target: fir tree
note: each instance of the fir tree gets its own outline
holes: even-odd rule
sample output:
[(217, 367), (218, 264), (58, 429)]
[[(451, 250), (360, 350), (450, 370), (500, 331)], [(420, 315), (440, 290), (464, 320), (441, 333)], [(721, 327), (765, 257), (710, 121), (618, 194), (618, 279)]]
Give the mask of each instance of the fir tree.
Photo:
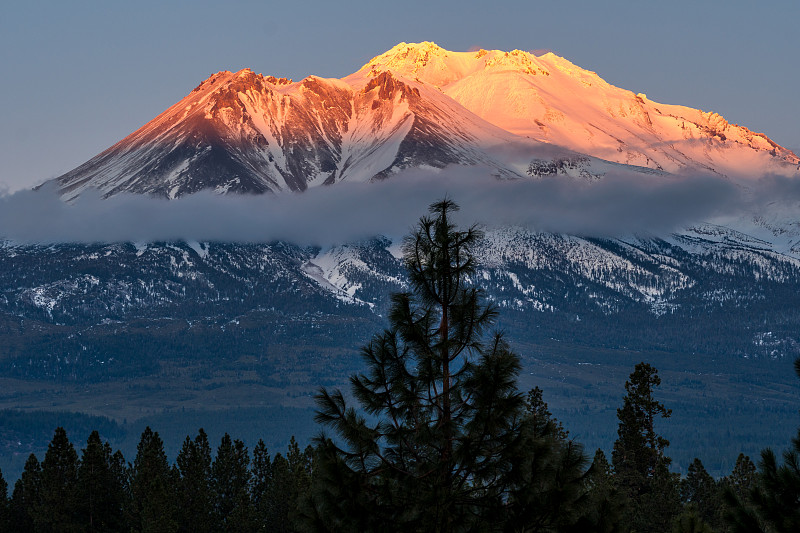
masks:
[(293, 478), (293, 482), (295, 493), (299, 494), (308, 490), (311, 482), (313, 454), (313, 450), (309, 445), (302, 453), (294, 436), (292, 436), (287, 451), (287, 459)]
[(681, 481), (681, 499), (685, 504), (694, 503), (698, 516), (705, 522), (716, 528), (719, 524), (720, 508), (722, 504), (720, 492), (716, 482), (706, 470), (699, 458), (695, 458), (690, 465), (685, 479)]
[(8, 496), (8, 485), (1, 471), (0, 472), (0, 532), (11, 531), (11, 517), (10, 502)]
[(618, 438), (614, 445), (612, 457), (617, 485), (630, 502), (627, 506), (625, 521), (634, 530), (640, 533), (652, 531), (664, 531), (669, 528), (680, 507), (677, 477), (669, 472), (668, 467), (671, 461), (664, 453), (670, 442), (655, 431), (655, 423), (658, 417), (668, 418), (672, 413), (654, 398), (654, 389), (662, 383), (656, 369), (643, 362), (636, 365), (633, 373), (625, 384), (626, 394), (623, 400), (623, 405), (617, 412), (619, 421)]
[(179, 526), (180, 531), (201, 533), (215, 531), (217, 526), (214, 520), (215, 516), (213, 512), (213, 495), (211, 487), (211, 448), (206, 434), (202, 427), (193, 441), (187, 436), (176, 459), (176, 464), (179, 476), (177, 487)]
[(78, 457), (74, 447), (68, 438), (64, 428), (58, 427), (55, 431), (53, 438), (49, 444), (42, 466), (39, 505), (35, 515), (34, 521), (37, 531), (47, 532), (52, 531), (69, 532), (82, 530), (77, 509), (78, 505), (77, 494), (78, 468)]
[(687, 505), (691, 504), (693, 513), (706, 524), (715, 528), (719, 527), (720, 508), (722, 503), (717, 483), (705, 469), (701, 461), (697, 458), (689, 465), (686, 478), (682, 480), (680, 488), (682, 501)]
[(147, 427), (142, 434), (130, 476), (130, 492), (129, 523), (132, 530), (143, 533), (168, 533), (178, 530), (175, 490), (173, 473), (169, 465), (163, 447), (163, 443), (158, 434)]
[(272, 481), (272, 462), (267, 447), (261, 438), (253, 450), (253, 455), (251, 463), (251, 484), (250, 491), (253, 510), (254, 528), (258, 531), (271, 531), (275, 530), (268, 517), (270, 501), (270, 489)]
[(295, 531), (294, 523), (300, 510), (301, 498), (307, 494), (311, 485), (314, 455), (313, 449), (308, 445), (302, 452), (294, 436), (292, 436), (285, 457), (278, 453), (270, 467), (270, 478), (266, 503), (262, 508), (273, 531), (278, 533), (283, 532)]
[(83, 451), (77, 474), (77, 503), (82, 525), (85, 531), (92, 532), (119, 531), (123, 525), (124, 485), (115, 470), (114, 463), (114, 456), (108, 443), (103, 443), (98, 432), (93, 430), (88, 439), (86, 447)]
[(41, 505), (41, 466), (35, 454), (30, 454), (25, 464), (20, 478), (15, 484), (12, 496), (11, 505), (12, 522), (19, 533), (34, 533), (34, 518)]
[(121, 506), (123, 514), (122, 521), (126, 524), (127, 517), (126, 510), (131, 508), (131, 502), (132, 498), (131, 489), (131, 465), (125, 459), (121, 451), (117, 450), (111, 457), (109, 463), (112, 478), (121, 498)]
[(232, 532), (247, 532), (252, 530), (252, 517), (249, 498), (250, 476), (248, 451), (241, 440), (234, 440), (226, 433), (222, 439), (211, 469), (216, 521), (221, 531)]
[(551, 435), (565, 441), (568, 437), (568, 433), (560, 422), (552, 416), (547, 404), (543, 398), (543, 391), (538, 386), (529, 391), (525, 404), (532, 427), (535, 436), (540, 436)]
[(270, 469), (270, 478), (265, 498), (261, 507), (261, 516), (264, 524), (268, 525), (268, 530), (277, 533), (287, 533), (294, 530), (289, 517), (296, 508), (298, 495), (295, 482), (294, 473), (289, 462), (282, 454), (278, 453), (273, 459)]
[(621, 523), (625, 510), (625, 500), (616, 485), (612, 469), (602, 449), (597, 449), (589, 472), (586, 489), (591, 500), (587, 507), (589, 511), (583, 522), (586, 526), (583, 530), (599, 533), (614, 533), (622, 531)]
[(750, 458), (750, 457), (740, 452), (731, 475), (726, 478), (725, 483), (733, 492), (737, 497), (749, 503), (749, 495), (757, 482), (758, 478), (757, 468)]

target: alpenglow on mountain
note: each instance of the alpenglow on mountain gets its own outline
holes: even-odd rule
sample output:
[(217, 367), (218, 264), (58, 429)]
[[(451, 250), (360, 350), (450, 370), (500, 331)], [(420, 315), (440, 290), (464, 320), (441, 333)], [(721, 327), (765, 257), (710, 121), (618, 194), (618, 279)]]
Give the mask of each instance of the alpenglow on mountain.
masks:
[[(66, 206), (50, 195), (20, 194), (20, 205), (49, 226), (69, 226), (135, 224), (154, 212), (194, 210), (213, 223), (231, 223), (198, 207), (216, 203), (276, 205), (286, 198), (219, 198), (206, 193), (172, 203), (128, 198), (95, 201), (92, 187), (107, 197), (127, 192), (173, 199), (203, 190), (229, 194), (299, 191), (325, 184), (387, 180), (382, 186), (324, 188), (329, 194), (292, 196), (333, 205), (332, 215), (311, 216), (311, 228), (342, 223), (336, 213), (363, 201), (351, 191), (412, 189), (427, 180), (463, 178), (451, 191), (469, 222), (491, 222), (469, 206), (469, 196), (490, 204), (480, 191), (521, 186), (534, 192), (554, 185), (570, 200), (584, 189), (598, 205), (620, 190), (623, 196), (641, 183), (647, 194), (633, 196), (637, 215), (654, 182), (689, 183), (692, 200), (704, 205), (713, 194), (697, 195), (695, 184), (710, 181), (758, 195), (757, 184), (742, 182), (769, 174), (798, 177), (798, 156), (758, 134), (692, 108), (661, 104), (617, 87), (553, 54), (493, 51), (449, 52), (431, 43), (400, 44), (341, 80), (310, 77), (298, 82), (243, 71), (217, 73), (159, 116), (98, 156), (53, 182), (65, 201), (87, 196)], [(386, 325), (389, 294), (408, 290), (400, 243), (393, 236), (309, 245), (290, 241), (221, 239), (175, 236), (104, 242), (0, 239), (0, 377), (6, 385), (0, 407), (88, 412), (155, 425), (157, 419), (203, 427), (212, 415), (227, 433), (258, 420), (286, 444), (291, 434), (286, 419), (311, 406), (313, 390), (343, 382), (362, 365), (357, 347)], [(791, 363), (800, 353), (800, 232), (795, 193), (765, 208), (652, 234), (622, 216), (622, 234), (566, 234), (533, 225), (488, 227), (478, 249), (474, 281), (500, 311), (499, 327), (524, 357), (520, 380), (526, 388), (541, 384), (568, 426), (585, 428), (587, 450), (611, 445), (622, 383), (634, 364), (646, 360), (663, 370), (674, 418), (675, 444), (675, 465), (687, 466), (694, 456), (717, 458), (716, 475), (727, 475), (738, 452), (753, 454), (795, 432), (796, 396)], [(599, 216), (587, 203), (559, 202), (545, 214), (582, 211), (592, 226), (623, 213), (615, 202)], [(0, 444), (0, 464), (7, 479), (6, 459), (26, 458), (31, 451), (28, 441), (8, 435)], [(672, 212), (688, 194), (648, 202)], [(547, 203), (519, 194), (521, 209), (533, 211)], [(672, 179), (701, 173), (731, 180)], [(29, 209), (29, 198), (44, 197), (46, 209)], [(475, 180), (482, 173), (516, 183)], [(797, 179), (774, 179), (794, 192)], [(374, 232), (373, 220), (362, 216), (357, 222)], [(413, 208), (412, 216), (423, 215), (427, 199)], [(85, 211), (91, 216), (73, 219), (61, 215)], [(137, 210), (141, 203), (159, 206), (157, 211)], [(116, 209), (128, 203), (137, 209), (120, 214)], [(476, 182), (488, 188), (467, 191)]]
[(196, 87), (190, 94), (138, 130), (79, 167), (55, 179), (64, 199), (74, 199), (88, 188), (98, 188), (105, 197), (128, 191), (173, 198), (207, 189), (223, 193), (259, 193), (284, 190), (299, 191), (323, 184), (384, 179), (407, 168), (439, 169), (449, 165), (481, 165), (492, 175), (508, 178), (562, 174), (589, 179), (599, 178), (611, 169), (618, 172), (706, 173), (742, 179), (767, 173), (798, 175), (800, 158), (763, 135), (729, 123), (716, 113), (653, 102), (643, 95), (612, 86), (595, 74), (551, 53), (539, 56), (523, 51), (450, 52), (430, 42), (416, 44), (400, 43), (342, 80), (310, 76), (298, 82), (254, 73), (250, 70), (216, 73)]

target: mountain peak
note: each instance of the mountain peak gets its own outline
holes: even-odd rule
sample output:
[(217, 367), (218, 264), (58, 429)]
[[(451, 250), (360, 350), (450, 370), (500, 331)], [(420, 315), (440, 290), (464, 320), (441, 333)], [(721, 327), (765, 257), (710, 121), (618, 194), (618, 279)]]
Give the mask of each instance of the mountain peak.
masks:
[(393, 62), (422, 64), (423, 66), (433, 57), (446, 55), (449, 52), (431, 41), (424, 41), (419, 43), (409, 43), (403, 42), (399, 43), (384, 53), (373, 58), (368, 64), (373, 64), (377, 62), (383, 63)]
[(455, 52), (447, 50), (430, 41), (418, 43), (400, 43), (384, 53), (371, 59), (359, 72), (363, 75), (374, 76), (383, 71), (391, 71), (403, 76), (418, 80), (440, 88), (478, 72), (511, 70), (531, 75), (549, 75), (548, 69), (531, 53), (519, 50), (508, 51), (479, 49), (475, 51)]
[(277, 86), (287, 85), (293, 83), (291, 79), (275, 77), (271, 75), (267, 76), (255, 73), (251, 68), (244, 68), (235, 72), (225, 70), (214, 73), (200, 83), (192, 92), (219, 90), (231, 86), (256, 85), (270, 84)]
[(371, 59), (361, 70), (367, 72), (370, 76), (374, 76), (383, 71), (393, 71), (414, 78), (428, 70), (448, 70), (444, 61), (449, 52), (430, 41), (425, 41), (420, 43), (411, 43), (401, 42), (386, 52)]
[[(768, 172), (796, 176), (800, 167), (797, 156), (764, 136), (728, 122), (721, 116), (682, 106), (661, 104), (603, 81), (598, 75), (550, 52), (539, 56), (526, 51), (477, 50), (453, 53), (429, 41), (400, 44), (372, 59), (357, 72), (341, 80), (310, 76), (299, 82), (258, 74), (249, 69), (215, 72), (186, 97), (135, 132), (86, 163), (55, 180), (65, 198), (75, 198), (90, 186), (108, 196), (124, 192), (155, 194), (171, 198), (207, 189), (222, 192), (302, 191), (310, 187), (341, 182), (383, 179), (408, 167), (441, 168), (451, 164), (480, 165), (501, 176), (519, 177), (535, 174), (531, 169), (561, 172), (553, 157), (590, 161), (587, 156), (657, 172), (709, 172), (731, 177), (763, 175)], [(597, 170), (576, 170), (598, 178), (608, 167), (596, 160)]]

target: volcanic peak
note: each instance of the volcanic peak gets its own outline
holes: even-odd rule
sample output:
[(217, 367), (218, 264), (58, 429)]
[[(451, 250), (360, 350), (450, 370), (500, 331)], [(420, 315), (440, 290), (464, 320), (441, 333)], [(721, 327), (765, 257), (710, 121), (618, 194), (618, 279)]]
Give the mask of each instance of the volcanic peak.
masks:
[(255, 73), (250, 69), (217, 72), (199, 84), (195, 90), (140, 129), (81, 166), (55, 179), (65, 199), (74, 199), (86, 188), (97, 188), (107, 197), (122, 192), (155, 194), (173, 198), (205, 189), (226, 192), (300, 191), (321, 184), (382, 179), (409, 167), (442, 168), (451, 164), (486, 166), (495, 175), (523, 177), (533, 168), (551, 168), (555, 159), (599, 158), (589, 175), (602, 176), (607, 162), (674, 173), (699, 171), (743, 177), (774, 173), (796, 176), (800, 168), (797, 156), (763, 135), (732, 124), (719, 115), (677, 105), (661, 104), (604, 82), (598, 75), (550, 52), (539, 56), (521, 50), (450, 52), (431, 42), (401, 43), (371, 60), (358, 71), (340, 80), (309, 76), (298, 82)]
[(386, 70), (442, 88), (476, 73), (489, 72), (515, 71), (527, 75), (551, 75), (547, 66), (531, 53), (519, 50), (507, 52), (499, 50), (481, 50), (465, 52), (453, 52), (444, 49), (432, 42), (427, 41), (420, 43), (401, 43), (384, 53), (373, 58), (359, 70), (360, 75), (375, 76)]

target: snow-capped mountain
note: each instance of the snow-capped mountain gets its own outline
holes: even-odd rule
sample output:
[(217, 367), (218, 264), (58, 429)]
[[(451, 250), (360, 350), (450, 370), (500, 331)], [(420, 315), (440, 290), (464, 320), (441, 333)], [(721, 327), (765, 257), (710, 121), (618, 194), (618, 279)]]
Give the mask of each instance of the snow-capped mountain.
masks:
[[(681, 106), (660, 104), (612, 85), (558, 56), (502, 51), (449, 52), (432, 43), (400, 44), (343, 79), (307, 78), (299, 82), (244, 71), (215, 73), (179, 102), (111, 148), (52, 182), (68, 202), (92, 188), (107, 197), (125, 192), (173, 199), (207, 189), (221, 194), (302, 191), (322, 185), (388, 179), (406, 169), (427, 169), (435, 180), (438, 168), (466, 164), (504, 180), (564, 177), (593, 182), (613, 173), (644, 181), (655, 175), (704, 173), (731, 178), (743, 192), (757, 197), (757, 187), (746, 179), (771, 174), (798, 177), (799, 157), (760, 134), (726, 122), (721, 116)], [(0, 380), (7, 385), (4, 400), (16, 408), (71, 409), (116, 416), (218, 407), (229, 397), (241, 409), (310, 405), (310, 392), (320, 385), (336, 385), (360, 368), (357, 349), (385, 326), (391, 293), (408, 289), (398, 243), (382, 237), (321, 248), (286, 243), (190, 242), (21, 244), (0, 238)], [(478, 268), (472, 281), (500, 311), (498, 325), (523, 358), (523, 376), (547, 381), (561, 408), (595, 420), (613, 413), (625, 375), (640, 359), (672, 368), (673, 399), (694, 387), (681, 420), (687, 434), (705, 426), (713, 449), (739, 430), (736, 419), (720, 425), (721, 413), (743, 413), (759, 434), (796, 408), (790, 388), (773, 376), (786, 374), (800, 350), (800, 226), (791, 194), (786, 202), (752, 202), (759, 207), (652, 236), (633, 226), (627, 235), (604, 238), (541, 232), (527, 227), (490, 227), (477, 252)], [(736, 364), (729, 382), (715, 376)], [(158, 202), (174, 209), (180, 202)]]
[(172, 198), (209, 188), (221, 193), (259, 193), (282, 190), (303, 191), (310, 187), (344, 181), (379, 179), (405, 168), (422, 166), (441, 168), (450, 164), (484, 164), (500, 175), (523, 177), (527, 162), (521, 161), (518, 172), (489, 154), (490, 147), (517, 143), (516, 137), (474, 115), (432, 87), (422, 83), (396, 77), (390, 72), (346, 82), (339, 80), (310, 77), (298, 82), (261, 76), (246, 69), (235, 73), (221, 71), (199, 85), (191, 94), (140, 129), (96, 157), (56, 180), (66, 198), (73, 198), (90, 186), (109, 196), (121, 192), (146, 193)]
[(766, 135), (729, 123), (717, 113), (653, 102), (643, 94), (635, 94), (607, 83), (596, 73), (583, 69), (550, 52), (540, 56), (518, 50), (509, 52), (480, 50), (473, 52), (450, 52), (430, 42), (416, 44), (401, 43), (385, 53), (374, 58), (359, 71), (359, 75), (374, 75), (385, 70), (432, 85), (480, 117), (511, 133), (564, 147), (610, 161), (665, 170), (671, 173), (694, 170), (704, 170), (733, 177), (751, 177), (773, 172), (792, 175), (797, 172), (800, 161), (795, 154), (771, 141)]
[(343, 79), (327, 79), (311, 76), (299, 82), (244, 71), (215, 73), (182, 99), (143, 127), (79, 167), (55, 180), (65, 199), (72, 199), (88, 188), (97, 188), (107, 197), (121, 192), (144, 193), (173, 198), (208, 188), (223, 193), (258, 193), (283, 190), (300, 191), (323, 184), (381, 179), (408, 168), (442, 168), (448, 165), (480, 165), (493, 175), (509, 178), (561, 174), (594, 179), (613, 168), (615, 172), (660, 171), (672, 172), (703, 171), (739, 178), (773, 172), (794, 176), (800, 163), (796, 155), (762, 135), (728, 123), (722, 117), (685, 107), (659, 104), (604, 82), (597, 74), (584, 70), (551, 53), (539, 56), (519, 51), (450, 52), (427, 42), (418, 44), (401, 43)]
[[(428, 42), (398, 45), (343, 79), (307, 78), (299, 82), (256, 74), (249, 70), (217, 73), (151, 122), (80, 167), (55, 180), (64, 199), (73, 199), (91, 187), (108, 196), (128, 191), (174, 198), (208, 188), (223, 194), (301, 191), (324, 184), (385, 179), (408, 168), (439, 169), (449, 165), (476, 165), (501, 179), (564, 176), (593, 181), (610, 172), (632, 173), (634, 179), (647, 179), (647, 174), (706, 172), (741, 180), (770, 173), (797, 176), (799, 158), (765, 137), (706, 113), (684, 107), (658, 104), (619, 88), (551, 53), (539, 56), (519, 51), (450, 52)], [(724, 221), (706, 221), (669, 235), (638, 236), (634, 227), (629, 236), (604, 239), (543, 233), (524, 228), (493, 228), (480, 255), (479, 283), (500, 306), (527, 316), (551, 317), (552, 332), (578, 317), (598, 325), (609, 319), (694, 324), (696, 315), (724, 310), (745, 332), (733, 352), (747, 355), (756, 326), (751, 317), (781, 314), (774, 324), (794, 324), (799, 320), (774, 303), (800, 286), (800, 237), (794, 207), (770, 205), (768, 212), (734, 213)], [(85, 324), (101, 318), (206, 317), (255, 312), (270, 302), (290, 316), (323, 310), (380, 321), (388, 294), (405, 286), (396, 244), (380, 239), (367, 244), (346, 244), (323, 250), (290, 245), (186, 244), (40, 247), (8, 244), (0, 248), (0, 266), (5, 274), (0, 311), (52, 323)], [(788, 336), (777, 355), (794, 354), (795, 345)]]

